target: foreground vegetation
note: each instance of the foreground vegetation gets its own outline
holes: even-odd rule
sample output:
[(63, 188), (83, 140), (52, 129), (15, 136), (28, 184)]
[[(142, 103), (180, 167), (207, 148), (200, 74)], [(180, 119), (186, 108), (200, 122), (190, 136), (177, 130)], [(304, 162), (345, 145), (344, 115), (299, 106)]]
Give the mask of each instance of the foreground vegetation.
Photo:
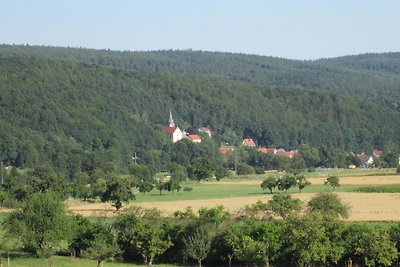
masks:
[[(31, 195), (16, 211), (5, 218), (0, 243), (0, 248), (4, 255), (18, 251), (38, 256), (45, 262), (51, 263), (55, 260), (63, 266), (69, 266), (70, 262), (95, 265), (95, 262), (52, 257), (55, 253), (96, 260), (98, 266), (102, 266), (105, 260), (113, 258), (118, 261), (139, 263), (143, 262), (150, 267), (154, 263), (196, 265), (281, 266), (341, 266), (349, 261), (367, 266), (392, 266), (398, 258), (399, 253), (397, 244), (400, 240), (400, 224), (395, 224), (388, 226), (344, 223), (342, 219), (349, 215), (349, 209), (334, 193), (319, 193), (306, 204), (306, 211), (302, 210), (300, 201), (285, 193), (276, 194), (267, 202), (258, 202), (245, 208), (236, 216), (232, 215), (222, 206), (194, 211), (189, 208), (184, 211), (177, 211), (172, 217), (161, 217), (159, 211), (155, 209), (148, 210), (134, 207), (125, 210), (113, 219), (89, 219), (79, 216), (68, 214), (62, 201), (57, 193), (50, 191)], [(29, 258), (26, 262), (36, 262)], [(125, 266), (119, 264), (109, 266)]]

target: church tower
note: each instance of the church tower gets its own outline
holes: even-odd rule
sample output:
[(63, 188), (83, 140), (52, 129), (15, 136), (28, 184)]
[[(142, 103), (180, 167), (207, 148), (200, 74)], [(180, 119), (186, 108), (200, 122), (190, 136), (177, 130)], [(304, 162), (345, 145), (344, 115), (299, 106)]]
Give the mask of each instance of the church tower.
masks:
[(172, 117), (172, 113), (170, 110), (169, 115), (169, 122), (168, 120), (169, 124), (169, 127), (175, 127), (175, 125), (174, 121)]
[(164, 128), (164, 132), (166, 135), (167, 139), (173, 142), (174, 143), (183, 139), (183, 134), (181, 130), (176, 126), (172, 117), (172, 113), (170, 110), (168, 123)]

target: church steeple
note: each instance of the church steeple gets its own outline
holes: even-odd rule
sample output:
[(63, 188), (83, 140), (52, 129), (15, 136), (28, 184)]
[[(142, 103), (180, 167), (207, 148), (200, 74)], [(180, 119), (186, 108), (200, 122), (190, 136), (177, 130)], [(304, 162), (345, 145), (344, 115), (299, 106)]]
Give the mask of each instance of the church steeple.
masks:
[(169, 124), (169, 127), (175, 127), (175, 125), (174, 121), (172, 117), (172, 113), (170, 110), (169, 115), (169, 122), (168, 120)]

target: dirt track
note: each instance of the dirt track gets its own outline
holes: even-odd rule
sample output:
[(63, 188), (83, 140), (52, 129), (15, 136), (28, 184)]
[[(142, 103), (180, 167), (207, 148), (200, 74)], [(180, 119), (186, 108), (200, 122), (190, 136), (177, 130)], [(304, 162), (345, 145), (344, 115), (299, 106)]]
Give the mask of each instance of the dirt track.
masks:
[[(341, 193), (338, 194), (344, 202), (351, 207), (350, 221), (400, 221), (400, 193)], [(268, 195), (263, 196), (241, 197), (214, 199), (198, 200), (176, 201), (155, 202), (135, 203), (133, 204), (145, 208), (151, 208), (155, 207), (161, 210), (165, 215), (169, 215), (178, 210), (183, 210), (190, 205), (194, 211), (202, 207), (214, 207), (220, 205), (224, 205), (230, 212), (236, 212), (245, 206), (254, 203), (259, 200), (266, 201), (272, 197)], [(71, 204), (69, 209), (75, 212), (87, 216), (98, 216), (105, 215), (110, 216), (115, 215), (114, 209), (110, 204), (102, 203), (96, 203), (92, 204)], [(341, 184), (358, 184), (362, 185), (379, 184), (396, 184), (400, 183), (400, 176), (368, 176), (364, 177), (340, 177)], [(234, 184), (239, 186), (245, 184), (259, 184), (259, 181), (240, 181), (236, 182), (221, 182), (215, 183), (222, 186), (230, 184)], [(303, 193), (292, 195), (306, 202), (316, 194), (310, 193)], [(314, 184), (323, 184), (324, 178), (311, 178), (310, 181)]]

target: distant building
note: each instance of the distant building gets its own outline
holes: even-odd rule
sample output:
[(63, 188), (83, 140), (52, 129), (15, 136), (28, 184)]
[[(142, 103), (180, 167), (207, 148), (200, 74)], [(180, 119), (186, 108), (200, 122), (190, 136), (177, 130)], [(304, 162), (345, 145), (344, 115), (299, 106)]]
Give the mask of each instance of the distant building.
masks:
[(252, 147), (256, 147), (256, 145), (253, 139), (249, 138), (247, 138), (243, 140), (242, 144), (246, 146)]
[(378, 157), (384, 156), (383, 155), (383, 151), (381, 150), (375, 149), (372, 151), (372, 155)]
[(201, 127), (200, 129), (199, 127), (199, 132), (200, 132), (207, 134), (210, 138), (212, 137), (212, 133), (210, 128), (206, 127)]
[(372, 166), (374, 162), (373, 157), (368, 155), (364, 153), (362, 153), (358, 155), (357, 156), (361, 163), (361, 166), (365, 168), (370, 167)]
[(276, 148), (272, 148), (262, 147), (258, 149), (259, 152), (266, 153), (270, 153), (275, 154), (277, 153), (277, 149)]
[(293, 158), (298, 154), (298, 150), (285, 151), (285, 149), (281, 148), (277, 150), (275, 154), (278, 155), (284, 156), (289, 158)]
[(166, 138), (170, 141), (174, 143), (183, 139), (183, 134), (181, 130), (176, 126), (172, 117), (172, 113), (170, 111), (168, 124), (164, 127), (164, 133), (166, 134)]
[(201, 143), (202, 140), (201, 139), (199, 135), (194, 134), (190, 134), (186, 136), (190, 139), (188, 140), (191, 140), (193, 142), (197, 143)]

